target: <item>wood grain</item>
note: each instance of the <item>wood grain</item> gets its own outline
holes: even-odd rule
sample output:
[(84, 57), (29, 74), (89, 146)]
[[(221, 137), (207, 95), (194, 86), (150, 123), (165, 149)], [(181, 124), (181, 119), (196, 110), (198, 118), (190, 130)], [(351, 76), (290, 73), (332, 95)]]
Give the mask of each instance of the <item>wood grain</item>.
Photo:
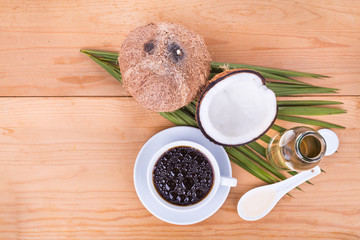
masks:
[[(139, 1), (52, 0), (46, 1), (0, 0), (0, 240), (25, 239), (102, 239), (350, 239), (360, 239), (360, 154), (358, 150), (360, 131), (360, 4), (359, 0), (337, 1), (328, 0), (312, 1), (307, 0), (293, 1), (271, 0), (237, 1)], [(337, 153), (324, 159), (320, 165), (327, 172), (312, 180), (315, 185), (303, 184), (304, 192), (292, 190), (293, 198), (285, 196), (267, 217), (256, 222), (247, 222), (239, 218), (236, 212), (237, 201), (247, 191), (264, 183), (233, 164), (233, 174), (238, 180), (238, 186), (232, 189), (226, 202), (216, 214), (199, 224), (188, 226), (176, 226), (162, 222), (153, 216), (142, 206), (133, 188), (132, 174), (135, 157), (143, 144), (154, 134), (173, 125), (158, 115), (140, 108), (128, 95), (124, 87), (88, 58), (77, 51), (82, 48), (87, 48), (117, 51), (126, 35), (132, 28), (153, 21), (169, 21), (183, 24), (203, 35), (214, 61), (243, 63), (311, 72), (328, 75), (333, 78), (319, 80), (305, 79), (314, 84), (342, 89), (337, 96), (298, 96), (290, 99), (318, 99), (343, 101), (344, 105), (335, 106), (346, 109), (349, 113), (316, 118), (347, 126), (346, 130), (335, 130), (340, 138), (340, 147)], [(297, 124), (278, 121), (281, 126), (290, 127)]]
[(213, 59), (217, 61), (241, 63), (305, 71), (328, 75), (333, 77), (323, 81), (322, 85), (341, 89), (341, 94), (356, 95), (360, 89), (359, 75), (360, 71), (360, 4), (359, 0), (337, 1), (285, 1), (281, 0), (233, 1), (152, 1), (150, 5), (148, 1), (103, 1), (87, 0), (73, 1), (67, 0), (43, 1), (1, 0), (0, 5), (0, 95), (5, 96), (122, 96), (128, 94), (114, 79), (79, 52), (80, 48), (90, 48), (117, 51), (126, 35), (135, 27), (153, 21), (169, 21), (181, 23), (203, 35)]
[[(238, 186), (232, 190), (223, 207), (212, 217), (198, 224), (191, 226), (176, 226), (165, 223), (152, 216), (142, 205), (136, 195), (132, 181), (132, 170), (137, 153), (146, 140), (159, 131), (173, 125), (157, 114), (144, 111), (130, 98), (67, 97), (63, 98), (10, 98), (2, 97), (0, 101), (0, 141), (1, 145), (0, 158), (0, 196), (0, 239), (132, 239), (205, 238), (221, 239), (228, 237), (294, 239), (306, 239), (322, 237), (329, 239), (358, 239), (360, 235), (360, 179), (358, 173), (360, 169), (359, 153), (357, 147), (360, 130), (358, 126), (360, 97), (342, 97), (347, 114), (332, 116), (332, 121), (348, 126), (348, 130), (337, 130), (341, 143), (338, 153), (325, 159), (320, 165), (328, 172), (313, 180), (314, 186), (303, 184), (304, 192), (296, 190), (291, 191), (295, 198), (285, 197), (270, 215), (258, 222), (247, 222), (239, 218), (236, 212), (236, 201), (248, 190), (264, 183), (233, 164), (233, 174), (239, 181)], [(281, 124), (289, 127), (295, 125), (290, 123)], [(321, 98), (330, 101), (330, 96)]]

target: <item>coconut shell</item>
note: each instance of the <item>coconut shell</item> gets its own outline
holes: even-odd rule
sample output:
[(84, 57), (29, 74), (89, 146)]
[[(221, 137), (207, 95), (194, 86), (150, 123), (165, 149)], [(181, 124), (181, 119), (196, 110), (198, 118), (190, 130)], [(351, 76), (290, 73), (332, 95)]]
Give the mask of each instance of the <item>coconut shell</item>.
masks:
[(123, 83), (129, 92), (141, 106), (147, 109), (159, 112), (164, 112), (173, 111), (182, 107), (190, 103), (196, 97), (207, 81), (210, 70), (210, 56), (205, 44), (201, 36), (179, 24), (167, 23), (152, 23), (137, 28), (130, 33), (123, 42), (119, 55), (119, 64), (121, 71)]
[(221, 145), (225, 147), (233, 147), (247, 144), (254, 141), (258, 139), (268, 131), (274, 123), (276, 119), (278, 111), (278, 108), (276, 108), (276, 112), (275, 117), (269, 126), (263, 133), (263, 134), (258, 136), (247, 142), (240, 144), (241, 145), (237, 144), (234, 145), (221, 143), (212, 138), (204, 129), (199, 116), (200, 106), (203, 99), (208, 92), (213, 87), (218, 83), (224, 79), (234, 74), (240, 73), (243, 72), (248, 72), (254, 74), (256, 74), (261, 80), (264, 86), (266, 83), (266, 81), (264, 77), (259, 73), (255, 71), (247, 69), (235, 69), (231, 70), (227, 70), (217, 74), (209, 81), (202, 91), (197, 103), (195, 115), (195, 119), (197, 123), (199, 128), (205, 137), (212, 142), (216, 144)]

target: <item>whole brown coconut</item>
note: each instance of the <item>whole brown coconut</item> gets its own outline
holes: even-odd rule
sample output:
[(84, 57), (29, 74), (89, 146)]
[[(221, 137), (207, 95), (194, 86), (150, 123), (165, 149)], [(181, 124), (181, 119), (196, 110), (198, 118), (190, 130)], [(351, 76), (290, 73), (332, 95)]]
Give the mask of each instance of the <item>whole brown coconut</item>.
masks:
[(195, 98), (206, 82), (208, 78), (210, 69), (210, 56), (205, 44), (201, 36), (179, 24), (167, 23), (152, 23), (137, 28), (129, 34), (122, 44), (119, 56), (119, 63), (123, 82), (127, 89), (137, 102), (147, 109), (160, 112), (174, 111), (188, 104)]

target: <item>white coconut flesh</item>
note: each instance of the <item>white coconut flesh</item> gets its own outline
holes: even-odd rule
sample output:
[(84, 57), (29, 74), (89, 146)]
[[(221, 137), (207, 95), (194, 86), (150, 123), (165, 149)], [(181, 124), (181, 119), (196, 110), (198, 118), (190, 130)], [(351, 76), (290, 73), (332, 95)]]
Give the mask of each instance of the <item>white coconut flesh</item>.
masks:
[(200, 121), (202, 130), (213, 140), (219, 144), (228, 145), (241, 145), (249, 142), (264, 134), (272, 124), (277, 114), (277, 108), (276, 97), (273, 91), (267, 88), (263, 83), (262, 79), (257, 74), (246, 72), (241, 72), (229, 76), (220, 81), (210, 88), (203, 97), (199, 106), (198, 113), (198, 120)]

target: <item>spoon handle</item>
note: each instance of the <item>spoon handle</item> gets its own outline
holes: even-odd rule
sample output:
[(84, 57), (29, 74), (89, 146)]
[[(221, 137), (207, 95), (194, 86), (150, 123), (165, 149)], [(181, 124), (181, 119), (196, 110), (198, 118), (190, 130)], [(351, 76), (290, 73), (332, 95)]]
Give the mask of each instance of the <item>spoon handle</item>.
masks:
[(316, 176), (321, 173), (321, 170), (319, 166), (316, 166), (315, 168), (305, 171), (303, 171), (292, 177), (279, 183), (281, 185), (278, 190), (279, 193), (283, 195), (290, 191), (292, 189), (296, 187), (306, 181)]

